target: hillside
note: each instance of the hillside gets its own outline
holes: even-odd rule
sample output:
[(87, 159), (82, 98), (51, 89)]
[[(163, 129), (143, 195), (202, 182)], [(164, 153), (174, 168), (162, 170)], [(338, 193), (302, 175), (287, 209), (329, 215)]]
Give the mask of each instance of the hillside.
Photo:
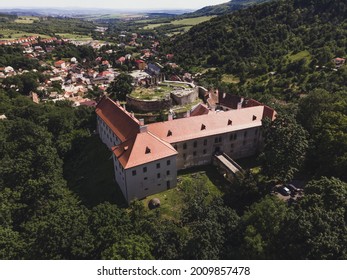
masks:
[(270, 1), (272, 0), (233, 0), (226, 3), (221, 4), (217, 5), (207, 6), (200, 9), (194, 12), (185, 15), (194, 17), (212, 15), (221, 15), (225, 14), (248, 7), (252, 5)]
[(305, 65), (311, 62), (315, 65), (322, 66), (330, 62), (333, 57), (346, 55), (346, 45), (347, 31), (345, 27), (347, 21), (345, 16), (347, 11), (347, 1), (318, 0), (309, 2), (300, 0), (290, 1), (277, 1), (263, 4), (223, 16), (216, 17), (209, 21), (195, 26), (187, 33), (176, 37), (170, 45), (170, 50), (174, 52), (178, 61), (189, 67), (202, 65), (206, 68), (217, 67), (224, 72), (237, 75), (250, 74), (257, 76), (272, 71), (280, 71), (289, 61), (292, 56), (306, 50), (304, 57), (296, 56), (291, 61), (305, 59)]

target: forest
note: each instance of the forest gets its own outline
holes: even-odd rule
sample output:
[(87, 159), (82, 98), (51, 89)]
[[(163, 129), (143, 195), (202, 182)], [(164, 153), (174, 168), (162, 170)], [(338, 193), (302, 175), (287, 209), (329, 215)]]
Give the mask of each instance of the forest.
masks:
[[(217, 88), (226, 92), (255, 98), (275, 108), (279, 112), (275, 121), (264, 120), (264, 149), (257, 159), (261, 167), (256, 173), (247, 170), (244, 174), (236, 177), (233, 183), (225, 183), (221, 196), (210, 192), (205, 181), (198, 178), (182, 181), (180, 187), (184, 202), (182, 208), (173, 216), (168, 216), (161, 207), (151, 211), (140, 201), (135, 201), (127, 208), (119, 198), (121, 194), (114, 191), (110, 193), (101, 188), (104, 169), (92, 164), (90, 160), (91, 154), (108, 160), (109, 150), (103, 149), (95, 133), (96, 119), (94, 110), (82, 107), (72, 108), (69, 102), (34, 104), (27, 96), (35, 82), (43, 78), (38, 73), (35, 77), (30, 73), (8, 83), (19, 83), (18, 92), (5, 85), (0, 89), (0, 116), (7, 116), (0, 120), (0, 259), (134, 259), (296, 259), (343, 260), (347, 258), (347, 113), (347, 66), (336, 69), (331, 62), (332, 57), (346, 57), (347, 34), (346, 23), (347, 3), (342, 0), (291, 0), (271, 2), (216, 18), (193, 27), (189, 32), (166, 41), (162, 48), (162, 53), (173, 52), (177, 61), (186, 70), (200, 72), (199, 83), (209, 88)], [(304, 197), (287, 204), (270, 193), (276, 183), (288, 182), (295, 178), (305, 181)], [(62, 55), (66, 52), (82, 57), (96, 55), (89, 49), (62, 45), (55, 54)], [(19, 59), (19, 50), (0, 49), (2, 65)], [(80, 177), (82, 171), (97, 180)], [(238, 82), (226, 82), (225, 77), (234, 77)], [(93, 188), (89, 194), (82, 191), (84, 187)], [(28, 65), (26, 69), (33, 69), (37, 65)]]

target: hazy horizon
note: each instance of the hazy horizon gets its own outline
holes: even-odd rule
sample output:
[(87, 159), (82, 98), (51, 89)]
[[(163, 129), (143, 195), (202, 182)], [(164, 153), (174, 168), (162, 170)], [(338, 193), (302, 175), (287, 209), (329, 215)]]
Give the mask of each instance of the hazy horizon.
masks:
[(206, 6), (219, 4), (228, 2), (228, 0), (201, 0), (193, 1), (179, 0), (173, 1), (169, 0), (153, 1), (133, 0), (123, 1), (101, 0), (97, 1), (89, 0), (61, 0), (58, 2), (49, 2), (41, 0), (31, 0), (29, 5), (27, 0), (12, 0), (12, 1), (0, 3), (0, 9), (16, 9), (21, 8), (26, 9), (45, 8), (72, 9), (70, 8), (91, 9), (102, 9), (125, 10), (174, 10), (195, 9), (199, 9)]

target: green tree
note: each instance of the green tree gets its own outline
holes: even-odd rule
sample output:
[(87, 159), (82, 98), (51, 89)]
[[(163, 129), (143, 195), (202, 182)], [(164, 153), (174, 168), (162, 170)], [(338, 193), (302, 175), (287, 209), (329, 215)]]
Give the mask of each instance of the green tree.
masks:
[(129, 75), (122, 73), (111, 83), (109, 88), (107, 90), (111, 97), (115, 98), (115, 99), (120, 101), (124, 101), (126, 100), (126, 96), (132, 92), (133, 88), (132, 84), (133, 82), (133, 78)]
[(94, 249), (92, 259), (101, 259), (101, 253), (112, 246), (116, 240), (123, 240), (131, 228), (130, 220), (128, 214), (124, 210), (119, 208), (115, 205), (105, 202), (107, 203), (100, 204), (94, 207), (91, 211), (89, 218), (89, 225), (91, 232), (95, 238)]
[(102, 257), (103, 259), (116, 260), (150, 260), (154, 259), (151, 253), (152, 247), (152, 240), (147, 236), (129, 235), (131, 236), (126, 237), (118, 242), (114, 244), (103, 252)]
[(282, 242), (278, 240), (280, 244), (278, 247), (279, 258), (288, 259), (329, 259), (334, 260), (347, 258), (347, 231), (346, 214), (347, 204), (346, 200), (347, 194), (347, 184), (335, 178), (330, 178), (322, 177), (321, 179), (310, 181), (305, 188), (305, 196), (301, 199), (293, 206), (293, 210), (286, 221), (286, 226), (282, 228), (281, 235)]
[(271, 121), (267, 119), (264, 120), (264, 131), (263, 135), (264, 139), (264, 149), (260, 157), (263, 163), (262, 168), (262, 173), (272, 179), (284, 182), (292, 179), (294, 175), (300, 168), (303, 164), (305, 159), (306, 151), (308, 147), (307, 132), (297, 123), (293, 117), (278, 115), (274, 121)]
[(275, 241), (281, 239), (280, 232), (284, 224), (288, 211), (286, 204), (276, 197), (267, 196), (259, 202), (253, 204), (247, 212), (241, 217), (241, 228), (242, 228), (240, 253), (243, 258), (248, 259), (276, 259), (277, 249)]

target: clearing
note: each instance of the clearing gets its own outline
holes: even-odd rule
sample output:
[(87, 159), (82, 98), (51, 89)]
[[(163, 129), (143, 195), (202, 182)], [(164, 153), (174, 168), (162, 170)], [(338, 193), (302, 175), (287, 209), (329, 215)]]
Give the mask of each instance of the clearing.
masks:
[(0, 34), (3, 35), (0, 40), (8, 40), (15, 39), (32, 36), (39, 36), (42, 38), (49, 38), (49, 36), (41, 34), (35, 33), (30, 33), (22, 31), (10, 29), (0, 29)]
[(158, 23), (148, 24), (142, 28), (147, 30), (150, 29), (152, 30), (157, 28), (161, 26), (170, 25), (184, 26), (184, 30), (185, 32), (187, 31), (193, 26), (198, 24), (209, 20), (213, 18), (215, 16), (200, 16), (202, 17), (190, 18), (182, 19), (178, 20), (174, 20), (168, 23)]
[(34, 23), (34, 22), (39, 20), (39, 18), (38, 17), (28, 16), (22, 16), (18, 17), (14, 22), (16, 23), (23, 24), (30, 24)]
[(74, 40), (79, 41), (88, 41), (93, 40), (92, 37), (91, 37), (87, 35), (78, 34), (68, 33), (58, 33), (55, 35), (57, 35), (63, 38), (64, 39)]

